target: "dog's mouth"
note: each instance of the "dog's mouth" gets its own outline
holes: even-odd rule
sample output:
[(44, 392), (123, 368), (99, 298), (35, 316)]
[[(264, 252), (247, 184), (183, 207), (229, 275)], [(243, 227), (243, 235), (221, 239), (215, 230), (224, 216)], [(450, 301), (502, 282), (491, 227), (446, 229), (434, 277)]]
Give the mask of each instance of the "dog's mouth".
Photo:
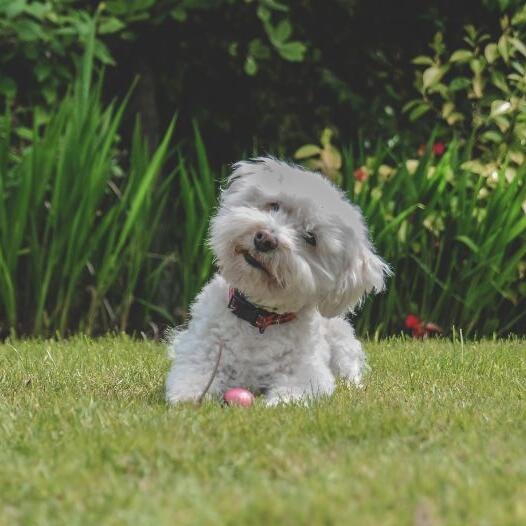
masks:
[(253, 267), (264, 271), (268, 273), (268, 271), (258, 260), (251, 256), (249, 252), (245, 252), (244, 251), (243, 256), (245, 260), (249, 265)]
[(265, 265), (260, 261), (251, 255), (249, 251), (245, 249), (238, 248), (236, 251), (238, 254), (242, 255), (247, 264), (254, 268), (262, 271), (270, 277), (272, 277), (271, 273)]
[(243, 257), (245, 261), (249, 266), (258, 270), (262, 272), (266, 278), (265, 282), (266, 282), (268, 286), (276, 286), (281, 289), (285, 288), (286, 286), (285, 282), (281, 279), (270, 269), (260, 260), (252, 255), (249, 250), (241, 247), (235, 247), (235, 253)]

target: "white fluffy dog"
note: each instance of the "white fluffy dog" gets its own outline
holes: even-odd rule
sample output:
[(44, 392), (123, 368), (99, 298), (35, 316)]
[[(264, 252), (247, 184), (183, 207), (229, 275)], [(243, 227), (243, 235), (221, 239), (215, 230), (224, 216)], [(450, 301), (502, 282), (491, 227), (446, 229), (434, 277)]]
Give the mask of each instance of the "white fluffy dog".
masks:
[(244, 387), (257, 394), (264, 394), (269, 405), (309, 399), (334, 392), (336, 377), (350, 384), (360, 384), (366, 365), (365, 356), (352, 328), (342, 315), (353, 309), (368, 292), (382, 290), (388, 267), (374, 252), (361, 213), (323, 176), (271, 158), (259, 158), (235, 165), (227, 189), (223, 191), (219, 209), (212, 221), (210, 242), (216, 257), (219, 273), (206, 285), (193, 304), (188, 328), (175, 334), (170, 346), (175, 359), (167, 379), (166, 396), (170, 403), (198, 400), (212, 378), (207, 394), (221, 394), (230, 387)]

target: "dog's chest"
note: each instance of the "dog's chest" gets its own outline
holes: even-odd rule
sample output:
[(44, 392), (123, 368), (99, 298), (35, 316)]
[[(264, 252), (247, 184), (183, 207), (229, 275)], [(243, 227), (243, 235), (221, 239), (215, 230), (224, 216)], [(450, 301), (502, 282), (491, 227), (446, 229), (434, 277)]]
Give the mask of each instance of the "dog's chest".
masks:
[(243, 386), (258, 390), (263, 390), (271, 386), (274, 378), (279, 375), (291, 375), (301, 362), (303, 338), (295, 338), (283, 327), (269, 327), (263, 335), (251, 327), (243, 327), (236, 331), (234, 327), (230, 338), (225, 343), (220, 368), (218, 373), (223, 384), (227, 387)]

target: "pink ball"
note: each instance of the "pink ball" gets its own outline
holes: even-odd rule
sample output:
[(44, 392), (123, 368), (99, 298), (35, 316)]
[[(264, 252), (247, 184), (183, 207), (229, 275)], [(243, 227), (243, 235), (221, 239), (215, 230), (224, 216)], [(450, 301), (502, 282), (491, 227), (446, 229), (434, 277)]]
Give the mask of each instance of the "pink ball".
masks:
[(251, 406), (254, 401), (255, 397), (250, 391), (243, 388), (236, 387), (229, 389), (225, 392), (223, 396), (224, 402), (228, 405), (235, 405), (240, 406), (247, 407)]

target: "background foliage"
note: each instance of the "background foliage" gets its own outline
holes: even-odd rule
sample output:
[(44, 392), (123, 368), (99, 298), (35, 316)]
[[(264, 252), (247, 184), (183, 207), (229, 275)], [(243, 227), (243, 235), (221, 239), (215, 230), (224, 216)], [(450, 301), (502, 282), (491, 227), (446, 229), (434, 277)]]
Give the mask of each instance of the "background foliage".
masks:
[(160, 328), (183, 320), (190, 302), (214, 268), (205, 244), (207, 223), (228, 164), (254, 152), (292, 157), (322, 171), (363, 208), (379, 251), (396, 270), (386, 296), (369, 301), (356, 321), (362, 333), (374, 327), (380, 335), (399, 331), (410, 312), (442, 326), (447, 333), (454, 325), (473, 335), (523, 331), (526, 291), (525, 157), (526, 139), (526, 5), (515, 0), (468, 0), (450, 9), (449, 1), (382, 3), (349, 0), (281, 2), (274, 0), (146, 0), (94, 2), (78, 0), (0, 0), (0, 94), (5, 110), (0, 117), (0, 335), (66, 333), (79, 329), (96, 333), (111, 329), (159, 333)]
[(141, 113), (144, 130), (151, 143), (158, 139), (174, 113), (179, 112), (178, 138), (191, 137), (193, 120), (197, 118), (215, 163), (230, 162), (249, 148), (267, 152), (279, 146), (285, 153), (317, 136), (329, 124), (344, 140), (390, 138), (407, 129), (408, 120), (397, 110), (413, 96), (412, 77), (408, 64), (418, 50), (424, 51), (431, 36), (439, 30), (454, 49), (461, 46), (463, 26), (470, 24), (495, 38), (499, 33), (500, 9), (512, 12), (519, 1), (467, 0), (455, 6), (454, 15), (447, 0), (429, 4), (413, 1), (379, 4), (360, 0), (300, 0), (292, 3), (275, 0), (111, 0), (103, 2), (76, 0), (1, 0), (0, 5), (0, 92), (14, 99), (15, 114), (22, 119), (24, 109), (39, 104), (46, 119), (48, 105), (63, 95), (74, 73), (73, 65), (85, 44), (90, 21), (96, 20), (97, 34), (95, 58), (107, 67), (106, 97), (124, 94), (137, 76), (141, 77), (130, 106)]

